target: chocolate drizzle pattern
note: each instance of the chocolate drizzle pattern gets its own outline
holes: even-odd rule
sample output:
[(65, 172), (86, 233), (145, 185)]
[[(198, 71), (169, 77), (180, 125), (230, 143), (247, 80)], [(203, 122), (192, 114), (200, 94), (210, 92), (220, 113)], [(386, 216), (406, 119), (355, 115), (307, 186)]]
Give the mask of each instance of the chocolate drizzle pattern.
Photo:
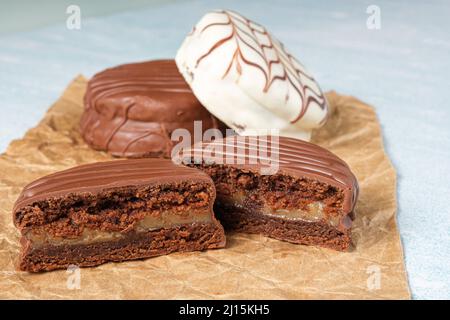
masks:
[[(279, 164), (278, 174), (285, 172), (295, 176), (309, 178), (330, 184), (340, 189), (344, 192), (344, 209), (347, 213), (353, 211), (355, 205), (357, 200), (359, 189), (357, 180), (347, 164), (341, 159), (329, 151), (317, 145), (297, 139), (285, 137), (278, 137), (278, 141), (273, 137), (230, 136), (226, 138), (207, 143), (204, 142), (196, 144), (191, 148), (184, 151), (182, 155), (183, 159), (201, 156), (203, 161), (210, 161), (219, 158), (224, 158), (223, 163), (227, 164), (226, 158), (232, 157), (236, 160), (233, 166), (240, 167), (254, 171), (259, 169), (262, 165), (266, 165), (271, 162)], [(237, 162), (238, 157), (244, 161)], [(208, 150), (208, 154), (203, 151)]]
[[(230, 29), (229, 34), (219, 40), (212, 45), (209, 50), (199, 57), (196, 62), (196, 67), (207, 57), (216, 50), (225, 44), (231, 41), (235, 42), (235, 50), (222, 77), (225, 78), (234, 66), (238, 74), (242, 74), (242, 62), (261, 71), (265, 79), (265, 83), (263, 88), (263, 92), (268, 92), (275, 81), (283, 81), (286, 85), (285, 102), (292, 98), (293, 93), (298, 94), (300, 102), (299, 112), (291, 122), (293, 124), (300, 120), (305, 114), (312, 103), (317, 104), (322, 110), (326, 110), (328, 106), (324, 95), (312, 76), (308, 74), (303, 65), (289, 53), (285, 49), (283, 44), (275, 38), (262, 26), (248, 19), (233, 11), (222, 10), (215, 13), (224, 16), (226, 22), (221, 22), (211, 23), (203, 27), (199, 32), (202, 33), (210, 29), (220, 27), (227, 27)], [(253, 61), (245, 55), (244, 48), (256, 53), (260, 59)], [(282, 74), (276, 74), (273, 69), (274, 64), (282, 66)], [(321, 121), (321, 125), (327, 120), (326, 115)], [(273, 55), (275, 58), (268, 57)]]
[(186, 82), (179, 73), (173, 60), (157, 60), (147, 62), (127, 64), (108, 69), (95, 75), (89, 82), (85, 96), (85, 110), (80, 123), (80, 130), (85, 141), (95, 149), (108, 151), (116, 156), (125, 157), (158, 156), (169, 156), (173, 143), (170, 138), (171, 132), (178, 128), (185, 128), (192, 131), (195, 120), (201, 120), (204, 130), (211, 128), (223, 128), (224, 126), (203, 107), (195, 97)]
[(14, 212), (25, 206), (50, 197), (56, 197), (71, 193), (94, 192), (116, 187), (177, 182), (186, 179), (190, 181), (211, 181), (209, 177), (201, 171), (183, 166), (175, 165), (171, 160), (154, 158), (152, 159), (138, 159), (118, 160), (93, 163), (79, 166), (42, 177), (29, 184), (25, 187), (14, 205)]

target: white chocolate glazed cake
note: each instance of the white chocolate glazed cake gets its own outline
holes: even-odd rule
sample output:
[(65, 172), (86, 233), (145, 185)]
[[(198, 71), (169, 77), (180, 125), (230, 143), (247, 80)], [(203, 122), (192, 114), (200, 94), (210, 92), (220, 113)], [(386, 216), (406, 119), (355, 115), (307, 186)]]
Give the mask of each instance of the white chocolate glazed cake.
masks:
[(255, 129), (280, 129), (280, 135), (309, 140), (313, 129), (321, 127), (326, 121), (328, 113), (328, 105), (322, 91), (314, 79), (292, 55), (286, 51), (282, 43), (275, 38), (262, 26), (234, 12), (222, 10), (208, 13), (200, 20), (185, 40), (177, 54), (175, 62), (196, 96), (207, 109), (225, 123), (242, 135), (253, 135)]

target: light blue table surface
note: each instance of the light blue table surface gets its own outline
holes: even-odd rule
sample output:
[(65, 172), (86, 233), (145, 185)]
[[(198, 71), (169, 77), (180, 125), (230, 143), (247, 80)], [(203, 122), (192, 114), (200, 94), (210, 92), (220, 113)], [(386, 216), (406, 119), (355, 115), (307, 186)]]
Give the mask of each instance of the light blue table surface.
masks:
[[(42, 117), (47, 109), (60, 95), (69, 82), (79, 73), (90, 76), (104, 68), (127, 62), (156, 58), (173, 57), (183, 38), (202, 14), (211, 9), (224, 8), (234, 9), (263, 24), (285, 43), (286, 47), (296, 55), (314, 75), (324, 90), (334, 89), (339, 92), (353, 95), (375, 106), (382, 125), (386, 148), (398, 172), (398, 220), (403, 244), (410, 287), (414, 298), (450, 298), (450, 18), (450, 2), (446, 1), (351, 1), (292, 1), (180, 1), (175, 3), (159, 4), (103, 17), (82, 18), (81, 30), (68, 30), (65, 23), (17, 33), (0, 34), (0, 151), (4, 150), (12, 139), (19, 138)], [(366, 26), (367, 15), (366, 8), (373, 3), (381, 8), (381, 30), (369, 30)]]

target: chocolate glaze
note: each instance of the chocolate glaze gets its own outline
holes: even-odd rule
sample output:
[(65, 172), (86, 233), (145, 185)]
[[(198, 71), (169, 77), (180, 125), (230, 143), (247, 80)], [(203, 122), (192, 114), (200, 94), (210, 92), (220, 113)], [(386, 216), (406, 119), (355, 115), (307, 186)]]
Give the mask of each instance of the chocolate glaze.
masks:
[[(312, 179), (332, 185), (343, 191), (344, 195), (344, 200), (343, 207), (344, 213), (352, 213), (357, 200), (359, 189), (357, 180), (347, 164), (341, 159), (331, 152), (317, 145), (297, 139), (284, 137), (279, 137), (278, 144), (278, 160), (272, 162), (278, 164), (279, 168), (278, 173), (286, 173), (293, 176), (301, 178), (303, 177)], [(232, 166), (258, 172), (271, 158), (270, 150), (272, 145), (273, 137), (268, 137), (230, 136), (226, 138), (207, 143), (202, 142), (195, 145), (181, 154), (183, 161), (192, 157), (206, 161), (214, 161), (214, 158), (233, 157), (236, 159), (238, 153), (243, 160), (241, 164), (232, 164)], [(266, 143), (268, 155), (264, 156), (259, 155), (255, 157), (256, 151), (260, 150), (261, 143)], [(214, 148), (214, 153), (210, 153), (206, 154), (202, 152), (206, 148), (210, 149)], [(225, 146), (234, 147), (231, 153), (227, 150)], [(258, 143), (254, 144), (255, 137)], [(252, 159), (257, 164), (251, 163)], [(224, 160), (225, 165), (229, 163)]]
[(85, 192), (92, 193), (112, 188), (130, 186), (152, 185), (186, 181), (190, 181), (207, 183), (213, 186), (213, 183), (209, 176), (198, 170), (173, 164), (169, 159), (128, 159), (93, 163), (79, 166), (42, 177), (27, 185), (23, 190), (16, 202), (13, 209), (14, 217), (21, 208), (39, 201), (54, 197), (57, 198), (72, 193), (81, 193)]
[(85, 110), (80, 123), (80, 130), (83, 137), (88, 144), (95, 149), (107, 151), (115, 156), (124, 157), (160, 156), (169, 157), (173, 143), (170, 138), (172, 131), (178, 128), (184, 128), (193, 133), (195, 120), (202, 120), (202, 130), (213, 128), (225, 129), (225, 125), (219, 121), (206, 110), (196, 98), (183, 78), (179, 73), (173, 60), (157, 60), (146, 62), (127, 64), (104, 70), (96, 75), (89, 81), (84, 99), (85, 105)]

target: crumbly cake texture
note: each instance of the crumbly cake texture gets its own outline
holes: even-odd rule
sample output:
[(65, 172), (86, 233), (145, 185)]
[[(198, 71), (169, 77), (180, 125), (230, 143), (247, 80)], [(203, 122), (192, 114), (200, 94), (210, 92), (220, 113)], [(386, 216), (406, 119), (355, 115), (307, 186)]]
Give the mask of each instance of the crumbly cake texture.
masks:
[(210, 178), (205, 174), (197, 170), (175, 165), (169, 160), (161, 159), (135, 159), (96, 163), (77, 167), (41, 178), (25, 187), (14, 208), (13, 219), (22, 236), (21, 240), (22, 250), (19, 261), (19, 269), (32, 272), (44, 271), (65, 268), (72, 264), (82, 267), (93, 266), (112, 261), (120, 261), (146, 258), (178, 251), (202, 250), (225, 247), (225, 238), (223, 228), (215, 218), (212, 209), (215, 196), (215, 188)]
[[(216, 182), (217, 196), (214, 209), (218, 218), (226, 229), (246, 233), (258, 233), (273, 238), (298, 244), (320, 246), (342, 251), (347, 250), (352, 243), (350, 225), (353, 218), (353, 211), (349, 213), (342, 212), (343, 196), (342, 190), (335, 187), (319, 181), (305, 178), (296, 178), (286, 174), (264, 175), (248, 170), (244, 170), (222, 165), (195, 165), (209, 175)], [(283, 213), (288, 211), (293, 212), (300, 210), (308, 211), (310, 205), (319, 202), (324, 204), (323, 213), (300, 218), (291, 218)], [(234, 195), (241, 194), (240, 201), (236, 201)]]
[[(253, 138), (234, 136), (208, 143), (200, 143), (183, 153), (182, 158), (192, 167), (197, 167), (209, 175), (216, 184), (217, 198), (214, 211), (226, 229), (250, 233), (259, 233), (269, 237), (298, 244), (315, 245), (343, 251), (349, 249), (352, 243), (351, 228), (354, 217), (354, 209), (358, 195), (358, 182), (345, 162), (330, 152), (316, 145), (292, 138), (280, 137), (277, 143), (278, 157), (276, 161), (279, 167), (275, 174), (265, 175), (261, 174), (262, 160), (255, 164), (250, 162), (251, 155), (255, 155), (260, 142), (268, 143), (266, 149), (270, 149), (271, 138), (258, 137), (257, 143)], [(216, 160), (229, 155), (241, 158), (241, 163), (228, 164), (225, 159), (219, 164)], [(266, 163), (269, 158), (259, 157)], [(202, 154), (201, 162), (197, 157)]]

